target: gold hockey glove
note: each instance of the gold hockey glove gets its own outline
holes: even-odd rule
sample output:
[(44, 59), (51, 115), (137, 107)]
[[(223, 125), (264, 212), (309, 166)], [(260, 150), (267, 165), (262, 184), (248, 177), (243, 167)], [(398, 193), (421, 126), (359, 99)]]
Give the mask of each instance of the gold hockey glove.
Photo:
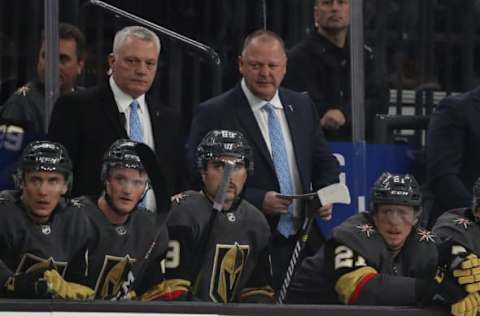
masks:
[(65, 281), (59, 273), (55, 270), (48, 270), (43, 275), (47, 285), (48, 291), (54, 298), (60, 298), (70, 300), (82, 300), (93, 299), (95, 295), (94, 291), (88, 287), (75, 283)]
[(475, 316), (479, 310), (480, 304), (480, 297), (478, 293), (474, 293), (472, 294), (468, 294), (467, 296), (456, 303), (451, 305), (451, 314), (455, 316)]
[(468, 293), (472, 293), (480, 291), (480, 259), (474, 254), (470, 254), (453, 270), (453, 274), (459, 284), (463, 286)]

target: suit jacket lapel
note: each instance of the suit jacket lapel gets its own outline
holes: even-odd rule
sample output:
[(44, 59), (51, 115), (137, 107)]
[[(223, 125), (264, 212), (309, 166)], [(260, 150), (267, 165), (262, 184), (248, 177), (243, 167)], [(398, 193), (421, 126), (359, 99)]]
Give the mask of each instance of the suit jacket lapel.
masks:
[(161, 121), (162, 119), (159, 107), (154, 101), (154, 99), (147, 93), (145, 96), (151, 124), (154, 144), (155, 144), (155, 148), (156, 152), (160, 152), (163, 148), (163, 144), (165, 143), (162, 139), (167, 133), (162, 133), (161, 130), (162, 126)]
[(267, 146), (264, 139), (259, 126), (249, 104), (247, 99), (242, 90), (240, 84), (238, 84), (234, 92), (234, 96), (233, 100), (237, 103), (234, 106), (237, 112), (237, 117), (245, 132), (248, 139), (250, 140), (251, 146), (256, 146), (261, 154), (262, 154), (268, 163), (270, 167), (274, 170), (273, 162)]
[(304, 127), (305, 122), (302, 122), (300, 114), (302, 109), (298, 108), (302, 105), (300, 105), (287, 95), (280, 88), (279, 92), (279, 96), (283, 106), (285, 115), (289, 128), (292, 144), (295, 154), (295, 158), (300, 179), (303, 187), (305, 191), (305, 184), (304, 178), (302, 173), (303, 168), (301, 167), (308, 163), (302, 159), (311, 157), (306, 151), (308, 151), (307, 144), (305, 144), (305, 138), (303, 130), (304, 130), (305, 126)]
[(107, 122), (111, 125), (113, 130), (116, 135), (119, 135), (119, 138), (128, 138), (128, 135), (125, 129), (124, 123), (121, 122), (124, 121), (120, 118), (123, 114), (119, 112), (113, 93), (108, 83), (107, 86), (103, 87), (100, 94), (99, 103), (100, 106), (103, 110), (107, 119)]

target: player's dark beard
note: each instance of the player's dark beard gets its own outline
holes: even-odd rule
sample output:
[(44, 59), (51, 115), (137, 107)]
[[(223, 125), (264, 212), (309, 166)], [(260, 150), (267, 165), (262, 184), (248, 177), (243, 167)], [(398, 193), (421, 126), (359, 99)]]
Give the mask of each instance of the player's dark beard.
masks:
[[(238, 206), (243, 199), (245, 190), (245, 185), (244, 187), (240, 193), (241, 194), (236, 195), (229, 210), (223, 210), (225, 211), (234, 212), (238, 207)], [(203, 183), (202, 186), (201, 191), (202, 191), (204, 196), (213, 204), (214, 200), (213, 199), (207, 191)]]

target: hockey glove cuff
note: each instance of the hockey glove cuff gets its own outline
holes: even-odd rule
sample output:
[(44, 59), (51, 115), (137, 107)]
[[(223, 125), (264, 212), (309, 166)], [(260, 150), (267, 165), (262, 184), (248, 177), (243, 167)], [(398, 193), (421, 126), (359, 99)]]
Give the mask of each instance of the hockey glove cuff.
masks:
[(8, 278), (4, 285), (5, 297), (26, 298), (48, 298), (48, 292), (45, 284), (42, 279), (44, 272), (48, 269), (42, 268), (31, 272), (22, 273), (14, 275)]
[(444, 267), (438, 267), (437, 272), (434, 278), (430, 280), (417, 280), (416, 285), (417, 296), (419, 301), (424, 305), (429, 305), (434, 301), (440, 303), (453, 304), (451, 303), (457, 302), (462, 299), (468, 294), (462, 286), (458, 284), (453, 276), (452, 271), (447, 269)]

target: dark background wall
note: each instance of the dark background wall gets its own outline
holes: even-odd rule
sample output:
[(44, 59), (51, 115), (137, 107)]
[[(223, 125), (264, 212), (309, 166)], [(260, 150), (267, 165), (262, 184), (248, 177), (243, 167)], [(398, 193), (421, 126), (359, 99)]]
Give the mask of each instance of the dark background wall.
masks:
[[(377, 75), (385, 77), (392, 89), (463, 91), (470, 89), (478, 84), (479, 62), (475, 59), (478, 49), (478, 0), (365, 0), (365, 38), (376, 49), (377, 63)], [(221, 91), (231, 88), (238, 81), (237, 59), (242, 39), (248, 32), (264, 26), (282, 35), (288, 48), (298, 42), (312, 29), (312, 0), (141, 0), (137, 1), (119, 0), (107, 0), (108, 3), (212, 47), (219, 55), (222, 62), (221, 75)], [(43, 2), (36, 0), (0, 1), (0, 104), (17, 87), (33, 76), (34, 72), (40, 31), (43, 27)], [(201, 101), (212, 96), (212, 73), (207, 57), (160, 35), (163, 43), (163, 48), (158, 76), (153, 91), (158, 100), (182, 113), (186, 128), (189, 124), (193, 107)], [(93, 85), (105, 76), (106, 66), (106, 56), (110, 50), (115, 31), (131, 22), (90, 5), (84, 0), (60, 1), (60, 21), (77, 24), (86, 32), (89, 52), (87, 67), (81, 82), (84, 86)]]

